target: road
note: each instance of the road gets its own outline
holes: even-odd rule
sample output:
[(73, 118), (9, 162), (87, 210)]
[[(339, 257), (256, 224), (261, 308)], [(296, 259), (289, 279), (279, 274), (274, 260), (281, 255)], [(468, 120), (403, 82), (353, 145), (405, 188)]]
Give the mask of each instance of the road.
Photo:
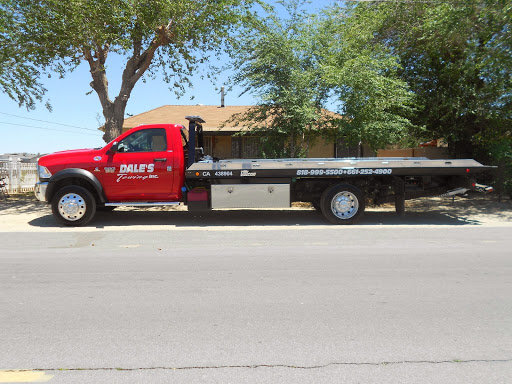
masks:
[(275, 217), (271, 226), (261, 224), (273, 214), (248, 212), (237, 225), (222, 225), (215, 215), (207, 218), (204, 226), (195, 218), (178, 225), (133, 225), (128, 215), (114, 225), (101, 216), (92, 228), (54, 228), (41, 217), (37, 230), (0, 231), (0, 326), (0, 382), (29, 380), (53, 383), (391, 383), (510, 383), (512, 376), (512, 226), (434, 224), (422, 225), (383, 225), (370, 221), (358, 226), (340, 227), (325, 225), (307, 214), (307, 225)]

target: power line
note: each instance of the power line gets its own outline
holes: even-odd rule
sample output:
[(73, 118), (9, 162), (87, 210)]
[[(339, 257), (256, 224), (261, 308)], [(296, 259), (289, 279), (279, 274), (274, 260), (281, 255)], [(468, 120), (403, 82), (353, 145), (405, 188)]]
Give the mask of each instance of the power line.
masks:
[[(99, 137), (94, 134), (90, 133), (80, 132), (75, 132), (63, 130), (58, 129), (41, 127), (37, 126), (33, 126), (8, 122), (0, 122), (0, 124), (12, 125), (17, 126), (32, 128), (37, 129), (55, 131), (64, 132), (72, 134), (92, 135), (93, 136)], [(97, 133), (102, 133), (98, 131)]]
[(47, 123), (57, 125), (86, 130), (95, 131), (99, 131), (96, 129), (86, 128), (77, 126), (60, 123), (53, 122), (42, 120), (26, 117), (7, 113), (3, 112), (0, 112), (0, 114), (6, 115), (8, 116), (20, 118), (35, 121)]

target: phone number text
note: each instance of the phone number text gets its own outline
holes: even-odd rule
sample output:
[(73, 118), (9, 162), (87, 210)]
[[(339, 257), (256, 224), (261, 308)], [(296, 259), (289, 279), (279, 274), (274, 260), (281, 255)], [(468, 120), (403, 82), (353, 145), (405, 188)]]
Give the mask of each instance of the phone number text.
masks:
[(392, 174), (392, 169), (379, 168), (375, 169), (363, 169), (354, 168), (350, 169), (313, 169), (297, 170), (296, 176), (326, 176), (349, 175), (388, 175)]

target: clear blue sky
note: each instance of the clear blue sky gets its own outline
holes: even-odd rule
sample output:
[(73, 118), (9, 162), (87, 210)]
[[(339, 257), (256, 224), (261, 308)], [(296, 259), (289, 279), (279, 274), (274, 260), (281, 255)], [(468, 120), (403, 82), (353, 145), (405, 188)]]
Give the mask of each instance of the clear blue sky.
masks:
[[(54, 109), (51, 113), (40, 103), (35, 110), (31, 111), (18, 107), (17, 103), (0, 92), (0, 154), (21, 152), (36, 153), (46, 153), (68, 149), (102, 147), (104, 143), (101, 132), (96, 130), (104, 121), (99, 101), (95, 91), (89, 95), (91, 78), (87, 64), (83, 63), (73, 72), (68, 74), (63, 80), (56, 75), (49, 79), (40, 79), (48, 90), (46, 96)], [(190, 105), (190, 115), (194, 114), (194, 105), (220, 105), (220, 91), (208, 80), (202, 80), (197, 75), (193, 80), (193, 88), (188, 89), (186, 94), (179, 99), (168, 88), (168, 84), (158, 79), (137, 83), (128, 102), (126, 112), (132, 115), (138, 114), (165, 105)], [(109, 81), (109, 92), (112, 100), (118, 93), (123, 65), (125, 58), (110, 56), (107, 60), (107, 74)], [(254, 105), (258, 101), (248, 94), (239, 97), (241, 89), (236, 87), (226, 95), (225, 105)], [(333, 2), (329, 0), (317, 0), (308, 6), (311, 10), (319, 9)], [(227, 73), (223, 79), (227, 79)]]

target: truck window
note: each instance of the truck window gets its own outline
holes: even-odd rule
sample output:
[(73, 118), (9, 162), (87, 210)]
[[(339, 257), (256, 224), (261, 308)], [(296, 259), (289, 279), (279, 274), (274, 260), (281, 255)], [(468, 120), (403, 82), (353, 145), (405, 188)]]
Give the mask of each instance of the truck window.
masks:
[(135, 132), (119, 142), (118, 147), (119, 152), (158, 152), (167, 150), (166, 131), (162, 128), (154, 128), (152, 129), (146, 129)]
[(180, 131), (182, 141), (182, 145), (184, 148), (187, 147), (188, 143), (188, 131), (184, 128), (183, 127)]

